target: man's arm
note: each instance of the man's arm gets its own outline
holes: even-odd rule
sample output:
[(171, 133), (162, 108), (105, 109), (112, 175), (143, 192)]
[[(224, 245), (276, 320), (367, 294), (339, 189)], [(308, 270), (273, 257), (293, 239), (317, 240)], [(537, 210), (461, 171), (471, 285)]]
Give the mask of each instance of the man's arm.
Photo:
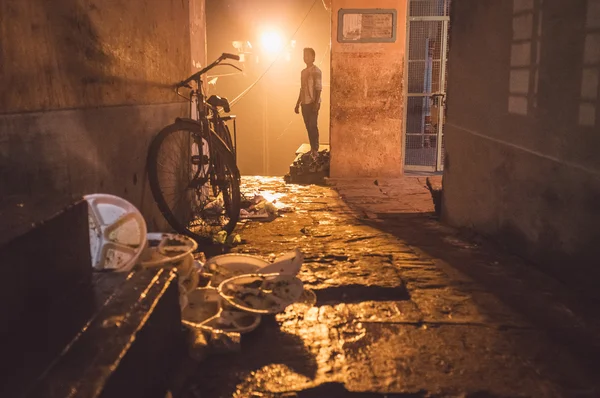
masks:
[(315, 90), (315, 97), (314, 108), (317, 112), (320, 108), (320, 104), (321, 90)]
[(302, 88), (301, 87), (299, 94), (296, 104), (295, 109), (295, 113), (298, 114), (299, 114), (299, 109), (301, 101)]
[(320, 101), (322, 89), (322, 72), (317, 68), (315, 72), (314, 79), (314, 86), (315, 100), (314, 104), (315, 110), (319, 110), (320, 108)]

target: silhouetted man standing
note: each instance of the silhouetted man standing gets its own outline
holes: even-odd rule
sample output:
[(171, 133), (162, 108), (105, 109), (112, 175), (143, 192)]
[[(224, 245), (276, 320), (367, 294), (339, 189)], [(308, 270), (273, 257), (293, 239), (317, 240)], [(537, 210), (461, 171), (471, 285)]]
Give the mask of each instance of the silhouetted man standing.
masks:
[(304, 48), (304, 61), (307, 66), (301, 73), (301, 86), (299, 95), (295, 109), (296, 114), (298, 114), (301, 106), (302, 114), (308, 134), (311, 148), (311, 155), (314, 160), (317, 157), (319, 146), (318, 115), (320, 107), (322, 84), (322, 73), (320, 69), (314, 65), (316, 55), (314, 49), (310, 48)]

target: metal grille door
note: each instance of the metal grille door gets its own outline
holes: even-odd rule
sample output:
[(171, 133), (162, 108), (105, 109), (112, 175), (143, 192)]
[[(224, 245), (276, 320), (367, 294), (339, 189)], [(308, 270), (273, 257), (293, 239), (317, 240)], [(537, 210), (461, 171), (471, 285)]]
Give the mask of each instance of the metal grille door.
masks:
[(450, 0), (409, 0), (407, 76), (407, 90), (405, 124), (405, 169), (423, 171), (443, 171), (443, 158), (444, 146), (443, 141), (446, 87), (446, 68), (448, 43), (449, 11)]

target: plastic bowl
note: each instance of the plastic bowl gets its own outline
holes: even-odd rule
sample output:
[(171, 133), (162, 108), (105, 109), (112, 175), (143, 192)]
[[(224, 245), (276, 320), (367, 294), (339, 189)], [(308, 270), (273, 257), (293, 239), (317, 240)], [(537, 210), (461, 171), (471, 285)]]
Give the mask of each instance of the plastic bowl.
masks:
[(260, 323), (261, 319), (260, 315), (239, 311), (234, 308), (223, 308), (227, 307), (219, 295), (216, 289), (212, 288), (200, 288), (195, 290), (188, 295), (188, 303), (182, 312), (182, 323), (187, 326), (204, 330), (221, 330), (227, 332), (247, 333), (257, 328)]
[(227, 254), (213, 257), (206, 262), (203, 268), (204, 272), (211, 275), (209, 286), (216, 288), (225, 280), (229, 279), (235, 276), (247, 274), (252, 274), (269, 265), (270, 263), (257, 257), (243, 254)]

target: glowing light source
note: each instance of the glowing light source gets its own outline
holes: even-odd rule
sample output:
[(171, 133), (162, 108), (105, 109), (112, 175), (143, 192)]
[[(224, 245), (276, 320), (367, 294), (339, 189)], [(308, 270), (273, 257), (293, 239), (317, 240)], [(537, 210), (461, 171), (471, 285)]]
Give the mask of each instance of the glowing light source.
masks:
[(270, 53), (277, 53), (281, 51), (283, 46), (283, 41), (281, 37), (278, 33), (274, 32), (265, 32), (261, 38), (261, 42), (263, 49)]

